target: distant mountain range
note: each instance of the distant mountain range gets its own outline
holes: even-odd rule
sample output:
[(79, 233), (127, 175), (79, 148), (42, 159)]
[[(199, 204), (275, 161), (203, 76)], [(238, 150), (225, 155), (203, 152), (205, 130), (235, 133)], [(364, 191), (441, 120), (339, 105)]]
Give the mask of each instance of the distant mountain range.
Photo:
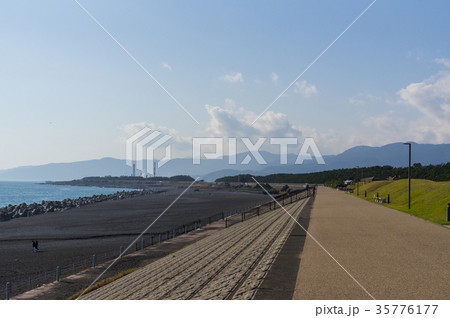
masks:
[[(277, 173), (305, 173), (329, 170), (333, 169), (390, 165), (396, 167), (404, 167), (408, 165), (408, 147), (399, 142), (379, 147), (359, 146), (351, 148), (338, 155), (328, 155), (323, 157), (326, 164), (322, 165), (317, 164), (316, 160), (305, 160), (302, 165), (293, 164), (297, 158), (296, 154), (288, 154), (288, 164), (280, 164), (279, 155), (266, 152), (260, 152), (267, 164), (259, 165), (254, 158), (246, 165), (239, 164), (235, 165), (228, 164), (229, 158), (210, 160), (202, 159), (201, 165), (193, 165), (191, 158), (178, 159), (172, 159), (157, 171), (158, 176), (188, 175), (201, 178), (207, 181), (213, 181), (218, 178), (240, 174), (266, 175)], [(132, 174), (132, 168), (126, 165), (125, 160), (110, 158), (84, 161), (69, 163), (54, 163), (37, 166), (25, 166), (0, 171), (0, 180), (5, 181), (61, 181), (77, 179), (89, 176), (119, 176)], [(437, 145), (412, 143), (412, 163), (420, 163), (424, 165), (445, 163), (450, 161), (450, 144), (441, 144)], [(237, 154), (237, 162), (241, 163), (248, 153)]]

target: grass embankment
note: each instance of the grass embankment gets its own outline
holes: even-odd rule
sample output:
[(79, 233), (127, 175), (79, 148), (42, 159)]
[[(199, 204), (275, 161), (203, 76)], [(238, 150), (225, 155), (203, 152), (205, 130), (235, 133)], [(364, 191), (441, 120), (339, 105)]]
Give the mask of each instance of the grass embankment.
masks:
[[(408, 179), (404, 179), (393, 181), (377, 181), (365, 184), (359, 183), (359, 197), (374, 202), (377, 191), (380, 198), (386, 198), (389, 193), (391, 204), (384, 203), (384, 205), (410, 214), (439, 224), (450, 225), (446, 220), (446, 213), (447, 203), (450, 203), (450, 181), (440, 182), (418, 179), (411, 179), (411, 210), (408, 209)], [(364, 191), (367, 191), (367, 197), (364, 198)], [(353, 195), (356, 196), (356, 185)]]

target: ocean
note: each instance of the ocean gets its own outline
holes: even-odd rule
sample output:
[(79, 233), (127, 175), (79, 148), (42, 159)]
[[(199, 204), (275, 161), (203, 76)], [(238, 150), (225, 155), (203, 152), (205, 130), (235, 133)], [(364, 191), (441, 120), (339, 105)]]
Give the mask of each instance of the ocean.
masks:
[(66, 198), (75, 199), (79, 197), (85, 197), (102, 194), (111, 194), (120, 191), (130, 191), (134, 189), (110, 188), (91, 187), (56, 185), (41, 184), (34, 182), (10, 182), (0, 181), (0, 208), (10, 204), (15, 205), (23, 203), (41, 203), (41, 201), (60, 201), (66, 199)]

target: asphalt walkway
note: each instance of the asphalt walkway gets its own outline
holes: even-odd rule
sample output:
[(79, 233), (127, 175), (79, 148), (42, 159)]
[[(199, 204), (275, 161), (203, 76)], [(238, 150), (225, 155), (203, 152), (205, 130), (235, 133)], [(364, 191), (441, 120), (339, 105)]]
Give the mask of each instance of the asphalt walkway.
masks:
[[(308, 231), (375, 299), (450, 299), (450, 229), (374, 203), (369, 202), (329, 188), (319, 187), (311, 212), (311, 217)], [(308, 235), (302, 254), (293, 299), (372, 299), (369, 295)]]

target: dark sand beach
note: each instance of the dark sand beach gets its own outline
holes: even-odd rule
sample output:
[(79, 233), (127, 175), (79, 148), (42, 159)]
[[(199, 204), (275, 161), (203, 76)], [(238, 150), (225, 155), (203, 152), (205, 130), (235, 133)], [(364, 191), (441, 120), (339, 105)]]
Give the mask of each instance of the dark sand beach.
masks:
[[(62, 212), (50, 213), (27, 218), (22, 218), (0, 223), (0, 286), (4, 286), (7, 281), (23, 280), (41, 274), (45, 271), (54, 272), (56, 266), (66, 266), (84, 259), (89, 259), (94, 254), (98, 255), (115, 250), (119, 251), (119, 246), (127, 246), (168, 207), (171, 202), (181, 193), (182, 189), (173, 189), (169, 192), (115, 201), (108, 201)], [(199, 191), (189, 190), (151, 227), (147, 233), (160, 233), (193, 221), (223, 212), (245, 208), (269, 199), (265, 195), (252, 193), (203, 190)], [(38, 240), (40, 252), (32, 253), (32, 240)]]

